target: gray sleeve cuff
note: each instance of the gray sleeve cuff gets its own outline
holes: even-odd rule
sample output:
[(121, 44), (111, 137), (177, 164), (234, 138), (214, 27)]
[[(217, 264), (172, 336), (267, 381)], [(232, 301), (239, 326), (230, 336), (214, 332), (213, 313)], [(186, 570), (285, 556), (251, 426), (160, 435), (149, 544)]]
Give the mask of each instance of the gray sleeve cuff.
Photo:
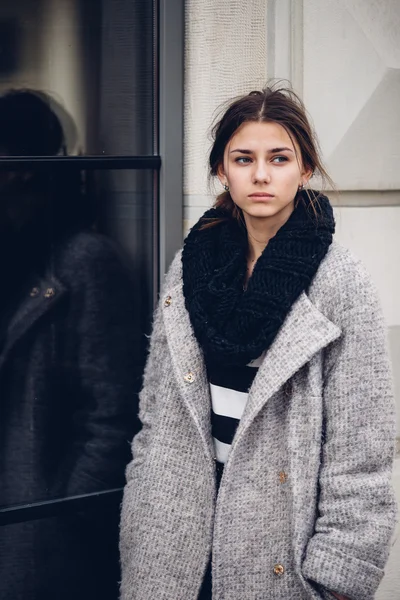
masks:
[(359, 559), (334, 548), (327, 547), (325, 542), (323, 545), (316, 535), (315, 537), (311, 538), (308, 544), (305, 559), (302, 566), (302, 573), (305, 578), (313, 581), (327, 589), (349, 597), (353, 600), (373, 600), (376, 591), (385, 572), (373, 564)]

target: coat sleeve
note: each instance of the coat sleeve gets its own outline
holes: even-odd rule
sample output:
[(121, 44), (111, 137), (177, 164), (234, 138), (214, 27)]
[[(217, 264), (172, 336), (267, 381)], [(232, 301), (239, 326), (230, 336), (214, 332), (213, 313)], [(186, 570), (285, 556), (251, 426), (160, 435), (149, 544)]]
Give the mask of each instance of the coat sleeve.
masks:
[[(124, 505), (129, 506), (130, 488), (138, 480), (150, 448), (152, 432), (152, 426), (157, 416), (159, 399), (164, 397), (165, 391), (163, 387), (173, 371), (172, 358), (169, 348), (163, 317), (163, 304), (160, 300), (154, 314), (148, 354), (144, 371), (143, 384), (139, 396), (139, 418), (141, 425), (141, 429), (134, 438), (132, 444), (132, 454), (133, 458), (126, 469), (126, 484), (124, 496)], [(165, 294), (165, 290), (169, 289), (174, 278), (174, 274), (179, 268), (181, 260), (180, 252), (178, 252), (173, 261), (165, 278), (160, 294), (161, 299)]]
[(395, 429), (394, 404), (386, 340), (386, 330), (377, 294), (367, 274), (358, 266), (342, 286), (342, 296), (337, 303), (340, 313), (335, 317), (342, 330), (342, 335), (326, 352), (324, 374), (325, 439), (322, 450), (319, 483), (320, 490), (318, 512), (314, 535), (309, 541), (303, 565), (304, 576), (329, 589), (355, 600), (369, 600), (373, 598), (384, 572), (396, 519), (396, 506), (391, 480), (394, 453)]
[[(132, 453), (133, 459), (127, 467), (126, 477), (128, 487), (134, 475), (135, 480), (145, 462), (151, 440), (152, 424), (156, 418), (157, 406), (157, 400), (160, 394), (160, 385), (165, 379), (163, 372), (165, 368), (172, 368), (172, 364), (168, 366), (165, 358), (169, 356), (168, 346), (163, 322), (161, 305), (159, 304), (154, 314), (153, 327), (150, 343), (148, 358), (145, 366), (142, 390), (139, 395), (139, 417), (141, 425), (141, 429), (134, 438), (132, 444)], [(125, 489), (127, 494), (128, 488)]]
[(69, 326), (73, 333), (67, 338), (75, 340), (74, 347), (69, 349), (70, 358), (68, 387), (71, 399), (75, 406), (72, 418), (72, 439), (64, 466), (63, 478), (66, 482), (66, 495), (70, 496), (124, 486), (124, 471), (130, 456), (130, 443), (139, 426), (138, 415), (138, 392), (140, 388), (145, 340), (140, 319), (141, 307), (137, 299), (137, 291), (140, 282), (134, 280), (130, 269), (118, 252), (108, 241), (94, 238), (85, 243), (78, 253), (80, 260), (80, 272), (76, 274), (71, 293), (69, 316)]

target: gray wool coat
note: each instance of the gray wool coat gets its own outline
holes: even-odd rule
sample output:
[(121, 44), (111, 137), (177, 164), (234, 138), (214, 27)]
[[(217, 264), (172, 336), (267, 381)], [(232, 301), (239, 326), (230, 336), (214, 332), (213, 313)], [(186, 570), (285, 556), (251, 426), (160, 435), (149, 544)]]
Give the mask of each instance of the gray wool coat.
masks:
[(377, 295), (368, 275), (350, 253), (334, 243), (321, 265), (308, 292), (301, 295), (292, 308), (257, 373), (225, 467), (217, 498), (214, 454), (210, 426), (210, 395), (202, 353), (191, 326), (182, 291), (181, 256), (177, 256), (169, 271), (156, 314), (140, 404), (140, 416), (143, 428), (133, 441), (133, 459), (128, 467), (121, 519), (120, 544), (122, 569), (121, 600), (196, 600), (211, 552), (213, 579), (213, 598), (220, 600), (297, 600), (333, 598), (330, 589), (356, 600), (371, 600), (383, 575), (396, 518), (396, 506), (390, 482), (395, 438), (394, 406), (383, 319)]

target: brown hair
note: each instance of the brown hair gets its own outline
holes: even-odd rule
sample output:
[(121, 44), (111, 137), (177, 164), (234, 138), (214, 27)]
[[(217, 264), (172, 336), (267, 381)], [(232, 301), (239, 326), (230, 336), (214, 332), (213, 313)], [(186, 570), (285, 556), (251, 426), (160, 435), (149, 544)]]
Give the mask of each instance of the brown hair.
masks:
[[(322, 180), (327, 182), (334, 187), (333, 183), (323, 165), (317, 139), (310, 124), (304, 104), (298, 95), (290, 87), (281, 87), (277, 84), (266, 87), (260, 91), (253, 91), (232, 101), (220, 119), (212, 129), (213, 144), (209, 156), (209, 162), (210, 176), (216, 176), (219, 168), (223, 161), (225, 147), (241, 125), (247, 122), (270, 122), (279, 124), (285, 129), (292, 141), (296, 141), (300, 149), (301, 159), (304, 168), (321, 176)], [(234, 203), (228, 191), (218, 195), (214, 207), (223, 209), (234, 218), (243, 222), (241, 209)], [(318, 201), (318, 196), (311, 190), (306, 190), (312, 206)], [(214, 219), (202, 227), (209, 227), (218, 224), (222, 219)]]

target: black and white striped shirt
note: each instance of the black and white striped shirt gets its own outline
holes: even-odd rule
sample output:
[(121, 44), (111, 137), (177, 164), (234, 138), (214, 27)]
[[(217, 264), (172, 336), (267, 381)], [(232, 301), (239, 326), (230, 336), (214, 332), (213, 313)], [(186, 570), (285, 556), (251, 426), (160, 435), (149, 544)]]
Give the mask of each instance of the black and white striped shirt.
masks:
[(207, 370), (210, 387), (212, 405), (211, 416), (211, 426), (216, 458), (219, 463), (225, 464), (227, 460), (233, 439), (247, 402), (248, 394), (264, 355), (243, 367), (225, 367), (207, 365)]

